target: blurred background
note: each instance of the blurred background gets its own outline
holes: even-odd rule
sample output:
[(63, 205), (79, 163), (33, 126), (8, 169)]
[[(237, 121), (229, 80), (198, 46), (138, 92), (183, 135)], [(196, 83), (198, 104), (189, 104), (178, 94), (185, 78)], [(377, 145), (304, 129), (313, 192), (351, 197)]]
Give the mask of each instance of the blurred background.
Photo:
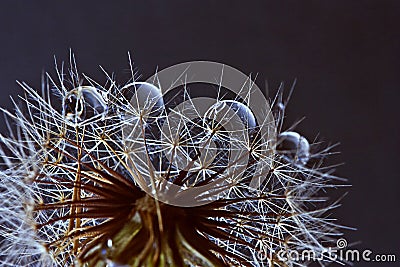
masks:
[[(177, 63), (194, 60), (210, 60), (228, 64), (248, 74), (257, 74), (256, 84), (265, 89), (267, 83), (271, 97), (283, 81), (288, 89), (297, 77), (297, 84), (287, 110), (286, 126), (290, 126), (301, 118), (306, 117), (296, 129), (311, 141), (317, 136), (328, 143), (341, 143), (336, 150), (342, 153), (332, 158), (332, 163), (345, 163), (337, 169), (336, 175), (348, 178), (353, 187), (332, 194), (350, 192), (342, 201), (343, 206), (333, 213), (340, 223), (359, 230), (345, 232), (348, 243), (361, 242), (354, 246), (361, 249), (371, 249), (374, 253), (397, 254), (397, 263), (355, 263), (355, 266), (399, 266), (400, 258), (400, 208), (400, 126), (399, 122), (400, 70), (400, 1), (326, 1), (196, 1), (114, 1), (56, 1), (18, 1), (3, 0), (0, 4), (0, 106), (11, 108), (10, 95), (15, 97), (22, 92), (14, 80), (24, 81), (39, 90), (43, 71), (54, 74), (54, 55), (60, 61), (68, 61), (70, 48), (75, 52), (79, 70), (103, 83), (106, 79), (99, 66), (116, 75), (117, 81), (123, 84), (130, 76), (127, 52), (131, 53), (135, 68), (145, 79), (158, 70)], [(4, 124), (0, 128), (4, 132)]]

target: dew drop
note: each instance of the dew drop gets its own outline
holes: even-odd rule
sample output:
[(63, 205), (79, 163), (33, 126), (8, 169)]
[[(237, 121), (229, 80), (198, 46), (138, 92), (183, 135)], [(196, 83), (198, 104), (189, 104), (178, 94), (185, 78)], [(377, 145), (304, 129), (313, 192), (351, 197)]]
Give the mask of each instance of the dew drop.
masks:
[(144, 82), (136, 82), (130, 86), (134, 86), (135, 90), (134, 94), (131, 99), (130, 102), (131, 105), (143, 119), (155, 118), (161, 114), (164, 109), (164, 103), (162, 94), (161, 90), (152, 84)]
[(234, 110), (239, 117), (246, 126), (247, 129), (251, 129), (256, 127), (256, 120), (253, 113), (249, 107), (244, 104), (240, 102), (234, 101), (224, 101), (230, 108)]
[(113, 244), (113, 243), (112, 239), (108, 239), (107, 242), (107, 246), (108, 248), (112, 248)]
[(254, 115), (250, 108), (244, 104), (240, 102), (232, 100), (224, 100), (218, 102), (212, 106), (210, 108), (207, 112), (207, 117), (211, 118), (214, 116), (225, 116), (228, 114), (226, 110), (226, 108), (228, 108), (232, 110), (236, 116), (238, 116), (241, 120), (246, 129), (251, 129), (256, 127), (256, 120)]
[(81, 86), (76, 88), (69, 91), (64, 100), (64, 113), (67, 120), (77, 123), (95, 118), (102, 117), (104, 118), (108, 110), (107, 101), (107, 94), (99, 92), (97, 88), (90, 86)]
[(305, 165), (308, 161), (310, 157), (310, 146), (308, 140), (304, 137), (299, 134), (300, 133), (288, 131), (283, 133), (279, 134), (278, 139), (277, 151), (284, 156), (289, 160), (296, 164)]

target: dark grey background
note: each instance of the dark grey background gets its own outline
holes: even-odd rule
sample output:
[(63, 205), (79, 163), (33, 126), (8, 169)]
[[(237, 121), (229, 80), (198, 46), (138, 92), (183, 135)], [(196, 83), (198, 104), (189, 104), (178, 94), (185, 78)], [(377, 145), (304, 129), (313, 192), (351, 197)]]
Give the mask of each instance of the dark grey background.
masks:
[[(362, 241), (358, 248), (370, 248), (376, 253), (396, 253), (400, 259), (399, 210), (400, 128), (399, 124), (400, 22), (400, 1), (199, 1), (195, 4), (188, 1), (114, 1), (67, 1), (55, 4), (56, 1), (4, 1), (0, 1), (0, 76), (1, 106), (11, 107), (8, 95), (16, 96), (21, 91), (15, 83), (16, 79), (25, 81), (39, 89), (42, 70), (54, 73), (53, 56), (67, 61), (70, 47), (76, 54), (80, 70), (100, 81), (106, 80), (97, 65), (101, 65), (111, 72), (115, 72), (120, 83), (129, 77), (127, 51), (131, 51), (134, 64), (145, 79), (156, 70), (181, 62), (193, 60), (209, 60), (223, 62), (248, 73), (258, 73), (257, 83), (262, 87), (268, 79), (270, 91), (274, 92), (281, 80), (290, 85), (294, 78), (299, 79), (287, 113), (287, 126), (305, 116), (306, 120), (297, 129), (312, 140), (318, 133), (323, 140), (342, 143), (338, 149), (343, 153), (333, 161), (346, 163), (336, 171), (338, 175), (348, 177), (352, 187), (341, 208), (335, 213), (341, 223), (358, 228), (356, 232), (347, 232), (345, 237), (350, 242)], [(399, 266), (399, 258), (397, 263), (356, 263), (355, 266)]]

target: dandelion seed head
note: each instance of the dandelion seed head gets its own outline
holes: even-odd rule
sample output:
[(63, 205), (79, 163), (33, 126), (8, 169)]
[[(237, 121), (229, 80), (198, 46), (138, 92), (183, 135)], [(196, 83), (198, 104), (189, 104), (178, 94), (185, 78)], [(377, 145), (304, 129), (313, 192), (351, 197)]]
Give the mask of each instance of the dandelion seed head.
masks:
[[(295, 132), (281, 130), (284, 106), (281, 93), (277, 97), (276, 106), (271, 106), (251, 79), (234, 68), (212, 62), (193, 62), (189, 64), (179, 64), (161, 71), (147, 81), (137, 81), (134, 76), (129, 84), (119, 87), (107, 72), (108, 81), (103, 86), (79, 73), (72, 55), (68, 80), (63, 68), (57, 70), (57, 80), (49, 75), (41, 93), (21, 82), (25, 97), (20, 98), (21, 104), (16, 103), (14, 113), (3, 109), (10, 131), (7, 137), (2, 136), (0, 153), (4, 162), (0, 174), (2, 182), (0, 186), (0, 263), (5, 266), (290, 266), (306, 266), (306, 262), (283, 261), (278, 256), (279, 250), (298, 251), (308, 249), (319, 253), (340, 234), (340, 228), (326, 215), (338, 204), (330, 204), (319, 195), (327, 189), (334, 186), (335, 177), (321, 164), (324, 155), (328, 154), (329, 148), (315, 153), (306, 138)], [(214, 89), (210, 95), (201, 91), (191, 90), (191, 84), (206, 82)]]

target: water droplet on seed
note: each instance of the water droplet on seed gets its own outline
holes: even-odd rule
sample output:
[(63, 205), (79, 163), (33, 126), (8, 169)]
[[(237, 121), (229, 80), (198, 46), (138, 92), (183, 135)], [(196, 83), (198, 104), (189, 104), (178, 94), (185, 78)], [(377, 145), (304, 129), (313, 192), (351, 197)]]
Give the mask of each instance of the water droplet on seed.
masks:
[[(241, 121), (241, 123), (245, 129), (249, 130), (250, 129), (254, 129), (256, 126), (256, 120), (253, 113), (249, 107), (242, 103), (237, 101), (231, 100), (222, 100), (224, 101), (219, 101), (210, 107), (206, 113), (204, 118), (209, 118), (220, 121), (228, 121), (234, 118), (234, 117), (238, 117)], [(231, 109), (231, 113), (227, 112)]]
[(284, 132), (279, 134), (278, 138), (277, 151), (291, 161), (296, 164), (305, 165), (308, 161), (310, 157), (310, 146), (308, 140), (297, 132), (293, 132), (289, 131), (290, 132)]
[(131, 97), (130, 104), (135, 110), (136, 116), (140, 116), (145, 121), (151, 118), (155, 118), (161, 114), (164, 109), (164, 103), (162, 94), (161, 90), (152, 84), (144, 82), (136, 82), (128, 86), (134, 87), (133, 97)]
[(64, 112), (66, 119), (75, 123), (84, 121), (99, 117), (104, 117), (108, 111), (107, 100), (107, 96), (104, 92), (100, 92), (97, 88), (90, 86), (81, 86), (76, 88), (69, 91), (65, 97), (64, 104)]

